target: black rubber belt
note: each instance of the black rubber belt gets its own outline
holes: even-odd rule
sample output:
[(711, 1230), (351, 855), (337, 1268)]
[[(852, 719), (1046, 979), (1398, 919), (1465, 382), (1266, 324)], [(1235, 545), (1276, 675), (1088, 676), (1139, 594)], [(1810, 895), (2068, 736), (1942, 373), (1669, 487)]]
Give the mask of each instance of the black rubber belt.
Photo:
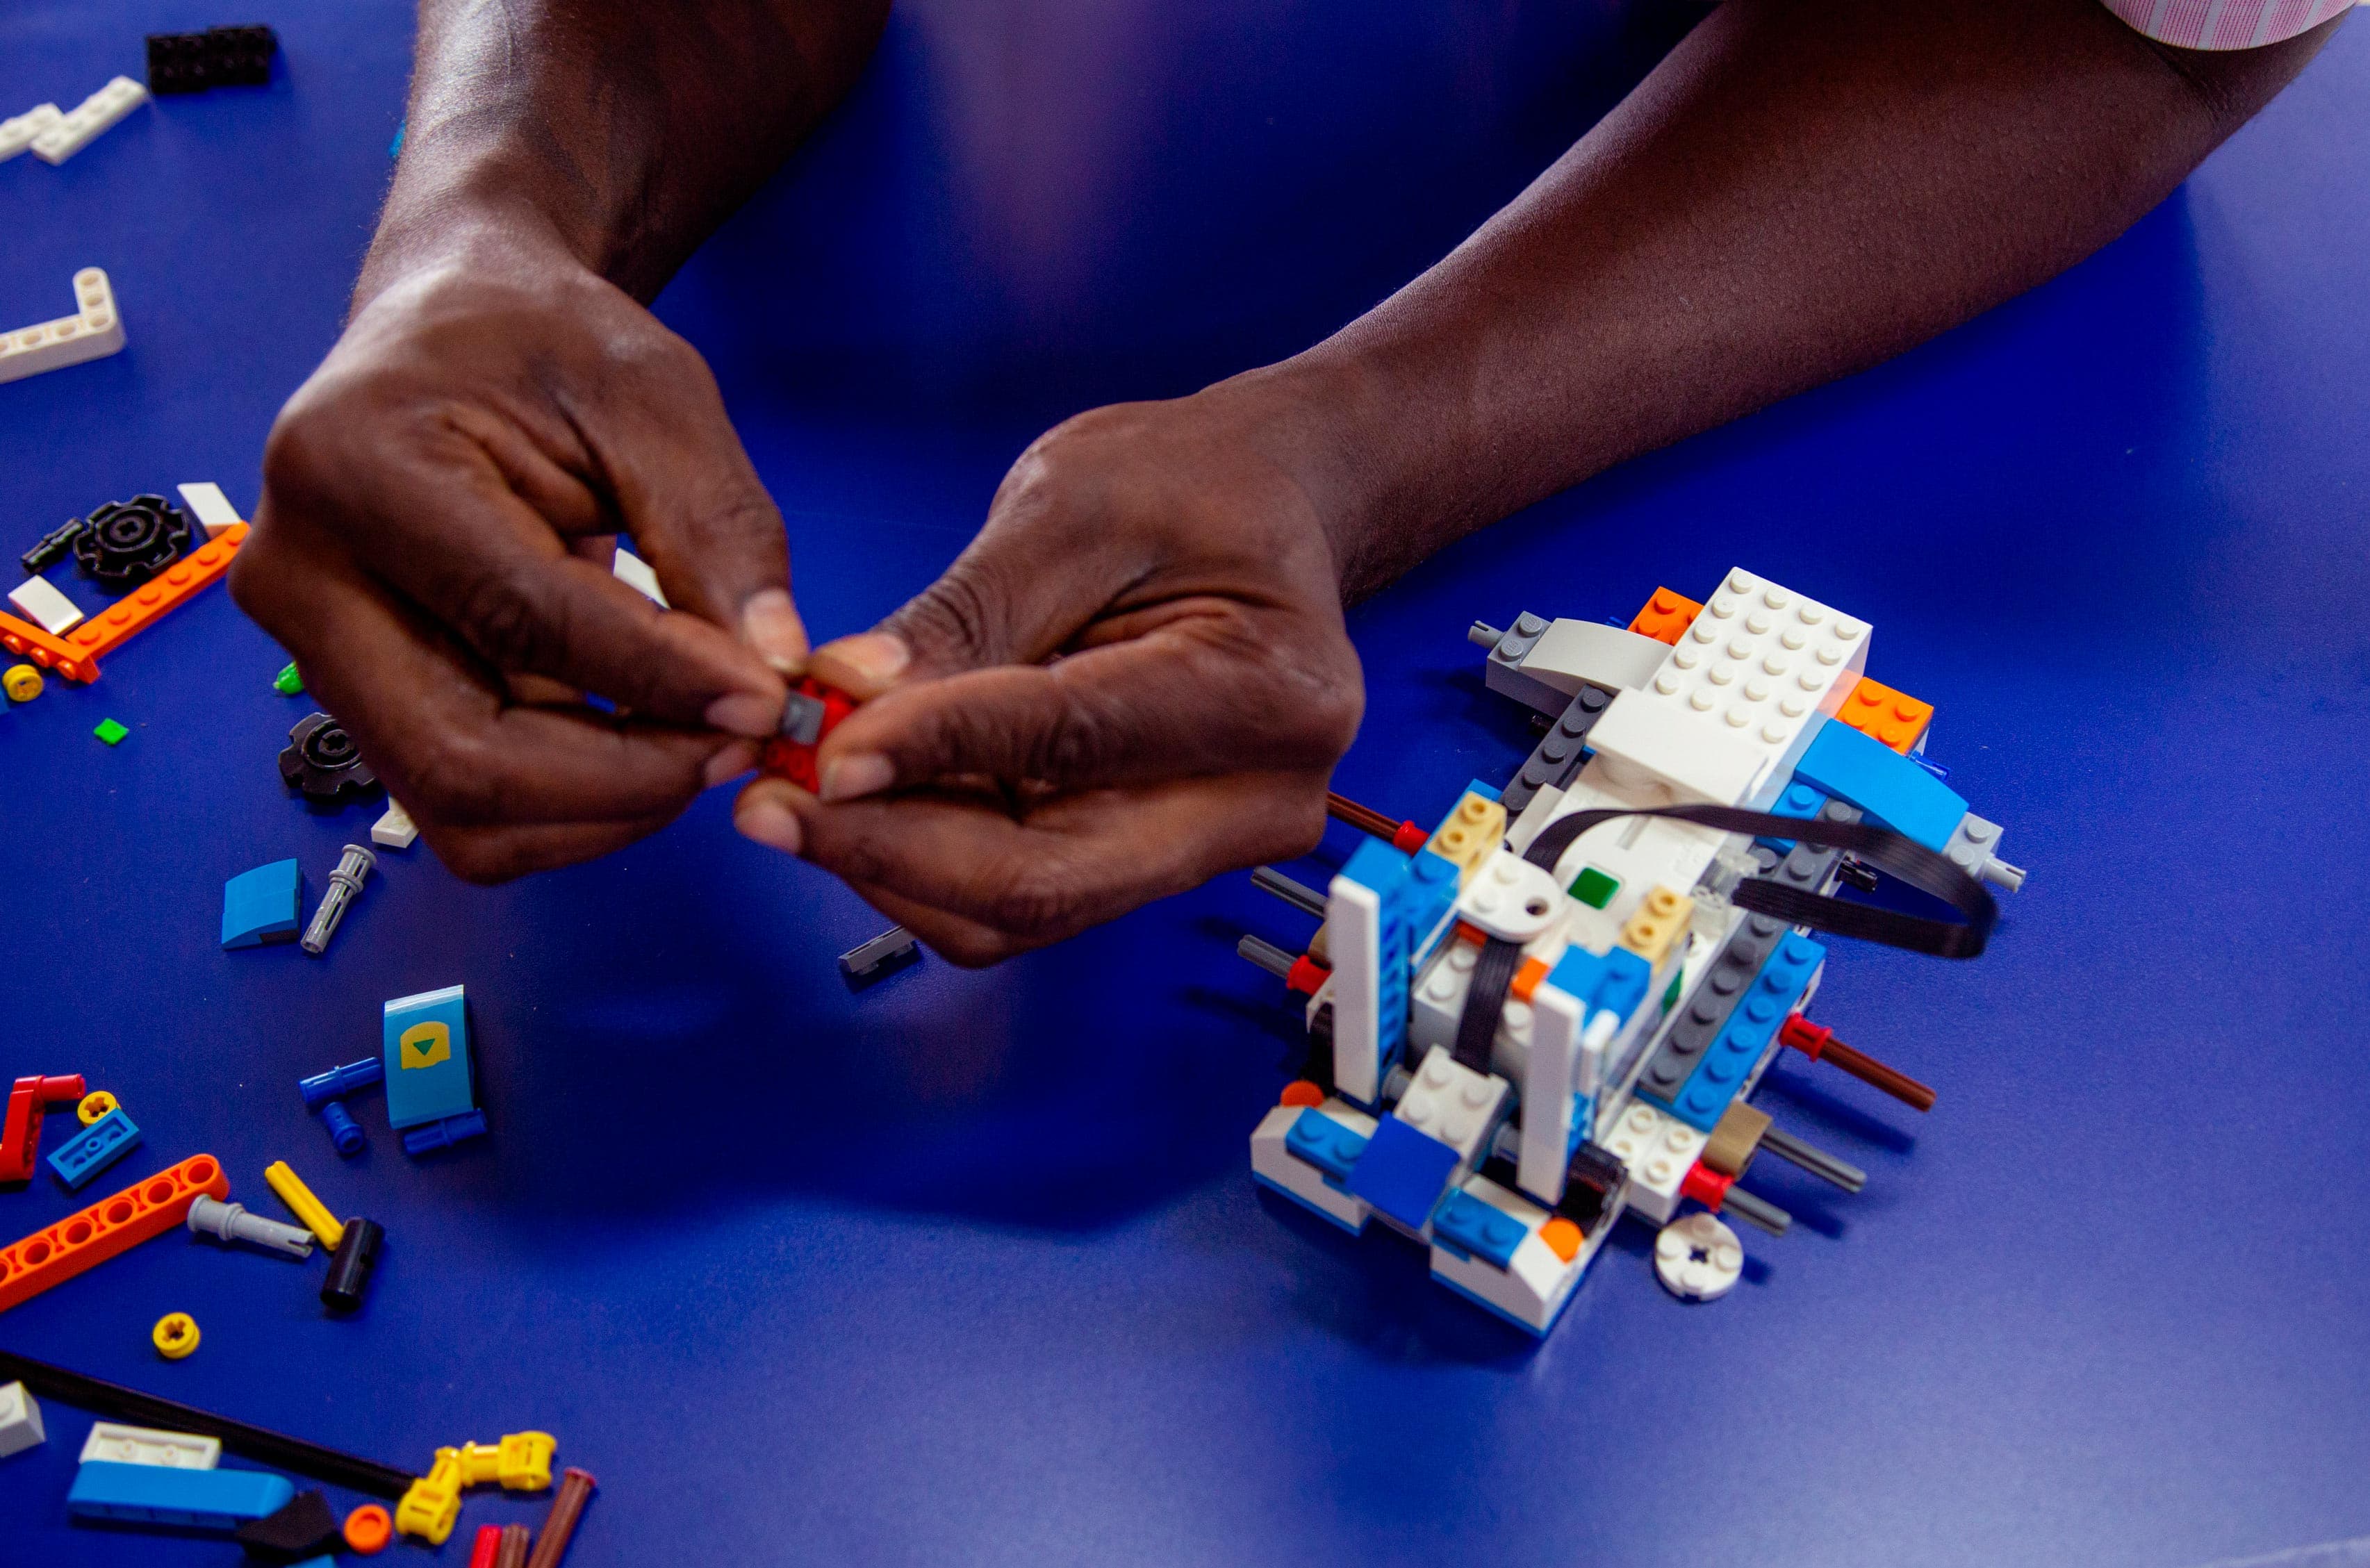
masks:
[(1523, 943), (1490, 937), (1477, 961), (1459, 1020), (1452, 1054), (1459, 1064), (1485, 1076), (1490, 1072), (1492, 1046), (1511, 985), (1523, 962)]
[[(1879, 870), (1948, 903), (1966, 917), (1964, 923), (1951, 923), (1854, 903), (1757, 878), (1740, 881), (1730, 897), (1737, 906), (1811, 928), (1947, 958), (1970, 959), (1982, 953), (1996, 918), (1996, 904), (1980, 882), (1948, 859), (1892, 830), (1863, 822), (1805, 820), (1707, 803), (1640, 810), (1589, 810), (1559, 818), (1542, 829), (1524, 855), (1526, 860), (1551, 872), (1573, 840), (1601, 824), (1625, 816), (1666, 817), (1727, 832), (1749, 834), (1847, 850)], [(1460, 1020), (1460, 1042), (1470, 1019)]]

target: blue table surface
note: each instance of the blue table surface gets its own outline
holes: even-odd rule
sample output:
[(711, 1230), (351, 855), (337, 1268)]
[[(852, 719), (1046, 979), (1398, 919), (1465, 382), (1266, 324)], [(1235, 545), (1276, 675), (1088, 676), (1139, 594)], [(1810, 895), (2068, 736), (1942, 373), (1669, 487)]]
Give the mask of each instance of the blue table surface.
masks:
[[(2190, 1563), (2370, 1531), (2370, 1170), (2362, 976), (2369, 969), (2370, 548), (2365, 548), (2370, 32), (2356, 27), (2161, 208), (2075, 272), (1890, 365), (1632, 465), (1465, 542), (1352, 615), (1370, 703), (1340, 787), (1399, 814), (1432, 818), (1470, 776), (1504, 778), (1529, 746), (1522, 714), (1480, 688), (1471, 618), (1628, 616), (1659, 582), (1698, 595), (1740, 563), (1871, 620), (1875, 674), (1939, 706), (1933, 753), (2031, 875), (1982, 962), (1957, 966), (1841, 943), (1816, 1016), (1939, 1089), (1922, 1118), (1826, 1068), (1786, 1062), (1761, 1098), (1785, 1125), (1870, 1169), (1855, 1199), (1762, 1164), (1748, 1183), (1805, 1217), (1720, 1305), (1689, 1309), (1662, 1291), (1633, 1225), (1539, 1345), (1430, 1284), (1419, 1252), (1380, 1233), (1354, 1240), (1254, 1189), (1246, 1136), (1282, 1084), (1294, 1026), (1277, 983), (1232, 956), (1242, 929), (1296, 943), (1309, 923), (1234, 878), (987, 974), (924, 965), (851, 997), (833, 960), (885, 924), (828, 879), (733, 836), (721, 791), (659, 836), (599, 863), (489, 891), (391, 852), (326, 957), (215, 946), (223, 880), (294, 854), (313, 898), (375, 810), (314, 818), (282, 795), (273, 755), (309, 704), (270, 689), (284, 656), (216, 590), (108, 660), (103, 680), (0, 713), (0, 879), (9, 905), (0, 1074), (80, 1072), (119, 1095), (147, 1139), (95, 1193), (205, 1150), (261, 1213), (275, 1158), (390, 1237), (367, 1310), (328, 1321), (309, 1266), (166, 1237), (6, 1314), (5, 1346), (417, 1469), (437, 1446), (540, 1426), (602, 1481), (571, 1562)], [(927, 582), (970, 535), (1007, 461), (1044, 422), (1109, 397), (1168, 395), (1302, 344), (1413, 273), (1601, 112), (1685, 19), (1605, 4), (909, 0), (852, 102), (668, 290), (660, 311), (711, 356), (756, 464), (788, 515), (806, 614), (823, 634), (863, 626)], [(205, 478), (250, 508), (270, 417), (333, 340), (402, 115), (409, 7), (394, 0), (219, 13), (196, 0), (16, 1), (0, 18), (0, 113), (140, 75), (144, 32), (266, 19), (284, 47), (272, 86), (148, 106), (64, 167), (0, 166), (0, 324), (61, 315), (77, 266), (109, 270), (131, 338), (120, 357), (0, 387), (0, 509), (7, 556), (96, 502)], [(414, 1163), (365, 1098), (366, 1155), (337, 1160), (293, 1080), (376, 1049), (383, 998), (465, 982), (492, 1136)], [(63, 1502), (88, 1418), (50, 1401), (47, 1447), (0, 1463), (6, 1562), (229, 1564), (232, 1545), (70, 1527)], [(80, 1206), (48, 1176), (0, 1198), (0, 1237), (24, 1234)], [(473, 1493), (447, 1562), (484, 1521), (540, 1520), (543, 1504)], [(202, 1325), (195, 1355), (161, 1362), (148, 1327), (174, 1309)]]

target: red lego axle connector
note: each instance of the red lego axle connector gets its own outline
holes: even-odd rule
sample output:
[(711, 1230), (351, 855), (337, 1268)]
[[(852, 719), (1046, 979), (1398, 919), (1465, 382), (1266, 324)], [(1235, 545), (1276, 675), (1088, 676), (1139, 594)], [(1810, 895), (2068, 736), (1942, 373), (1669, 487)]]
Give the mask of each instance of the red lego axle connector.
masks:
[(1825, 1061), (1923, 1113), (1930, 1110), (1937, 1098), (1934, 1090), (1835, 1039), (1832, 1029), (1812, 1023), (1798, 1013), (1787, 1019), (1778, 1033), (1780, 1043), (1804, 1052), (1812, 1061)]
[(793, 682), (785, 710), (781, 734), (765, 744), (759, 755), (760, 772), (784, 778), (812, 794), (820, 790), (816, 755), (821, 742), (857, 708), (856, 700), (807, 676)]

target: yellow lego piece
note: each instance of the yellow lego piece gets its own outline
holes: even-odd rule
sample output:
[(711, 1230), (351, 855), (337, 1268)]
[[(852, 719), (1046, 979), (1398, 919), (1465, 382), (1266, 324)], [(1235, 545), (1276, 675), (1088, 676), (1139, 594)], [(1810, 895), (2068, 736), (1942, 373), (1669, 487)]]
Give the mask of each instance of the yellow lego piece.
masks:
[(167, 1359), (180, 1360), (194, 1352), (201, 1343), (201, 1331), (192, 1318), (187, 1313), (175, 1311), (158, 1320), (152, 1329), (152, 1342), (157, 1351)]
[(1480, 865), (1503, 844), (1508, 818), (1503, 804), (1469, 791), (1458, 802), (1426, 847), (1459, 866), (1459, 886), (1468, 882)]
[(78, 1104), (76, 1113), (78, 1122), (85, 1126), (93, 1124), (119, 1107), (119, 1102), (110, 1092), (103, 1090), (95, 1090), (85, 1096)]
[(396, 1508), (393, 1521), (397, 1530), (419, 1537), (439, 1547), (450, 1537), (457, 1522), (461, 1507), (462, 1465), (460, 1450), (449, 1447), (436, 1448), (434, 1463), (429, 1474), (412, 1484)]
[(324, 1248), (334, 1251), (341, 1240), (344, 1228), (284, 1161), (275, 1161), (265, 1169), (265, 1179), (270, 1186), (315, 1235)]
[(1659, 967), (1675, 941), (1686, 932), (1694, 908), (1692, 899), (1663, 885), (1657, 885), (1647, 894), (1620, 932), (1617, 944), (1645, 959), (1651, 966)]
[(466, 1444), (460, 1451), (461, 1472), (465, 1484), (476, 1485), (497, 1480), (505, 1490), (530, 1492), (543, 1490), (551, 1484), (550, 1464), (557, 1447), (554, 1435), (537, 1430), (504, 1435), (498, 1445)]

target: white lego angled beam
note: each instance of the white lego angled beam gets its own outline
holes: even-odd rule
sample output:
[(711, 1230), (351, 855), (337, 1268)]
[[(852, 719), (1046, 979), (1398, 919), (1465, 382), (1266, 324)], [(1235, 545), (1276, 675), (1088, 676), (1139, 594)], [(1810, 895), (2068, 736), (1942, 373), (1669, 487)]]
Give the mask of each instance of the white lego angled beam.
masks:
[(59, 123), (64, 116), (54, 103), (43, 103), (22, 114), (0, 121), (0, 162), (6, 162), (29, 149), (36, 137)]
[(35, 136), (30, 146), (35, 156), (54, 166), (61, 165), (149, 98), (144, 86), (120, 75), (61, 119)]
[(408, 849), (417, 840), (419, 829), (413, 820), (400, 804), (390, 798), (387, 810), (374, 825), (371, 834), (374, 843), (385, 847), (398, 849)]
[(616, 549), (613, 564), (613, 575), (662, 608), (671, 607), (653, 570), (648, 563), (630, 550), (621, 546)]
[(1543, 682), (1568, 698), (1577, 695), (1583, 686), (1593, 686), (1612, 693), (1645, 686), (1667, 659), (1670, 650), (1658, 640), (1602, 623), (1563, 618), (1554, 621), (1519, 664), (1523, 674)]
[(203, 528), (210, 539), (244, 521), (218, 486), (210, 482), (192, 482), (177, 485), (178, 490), (191, 514)]
[(1371, 1105), (1378, 1101), (1380, 1083), (1381, 897), (1376, 892), (1347, 878), (1337, 876), (1330, 884), (1325, 929), (1334, 963), (1334, 1078), (1340, 1092), (1352, 1101)]
[(61, 636), (86, 618), (84, 612), (43, 576), (35, 573), (8, 593), (7, 599), (29, 617), (52, 636)]
[(106, 272), (95, 267), (76, 271), (74, 279), (77, 314), (8, 332), (0, 338), (0, 382), (6, 382), (114, 354), (126, 343), (122, 325)]

